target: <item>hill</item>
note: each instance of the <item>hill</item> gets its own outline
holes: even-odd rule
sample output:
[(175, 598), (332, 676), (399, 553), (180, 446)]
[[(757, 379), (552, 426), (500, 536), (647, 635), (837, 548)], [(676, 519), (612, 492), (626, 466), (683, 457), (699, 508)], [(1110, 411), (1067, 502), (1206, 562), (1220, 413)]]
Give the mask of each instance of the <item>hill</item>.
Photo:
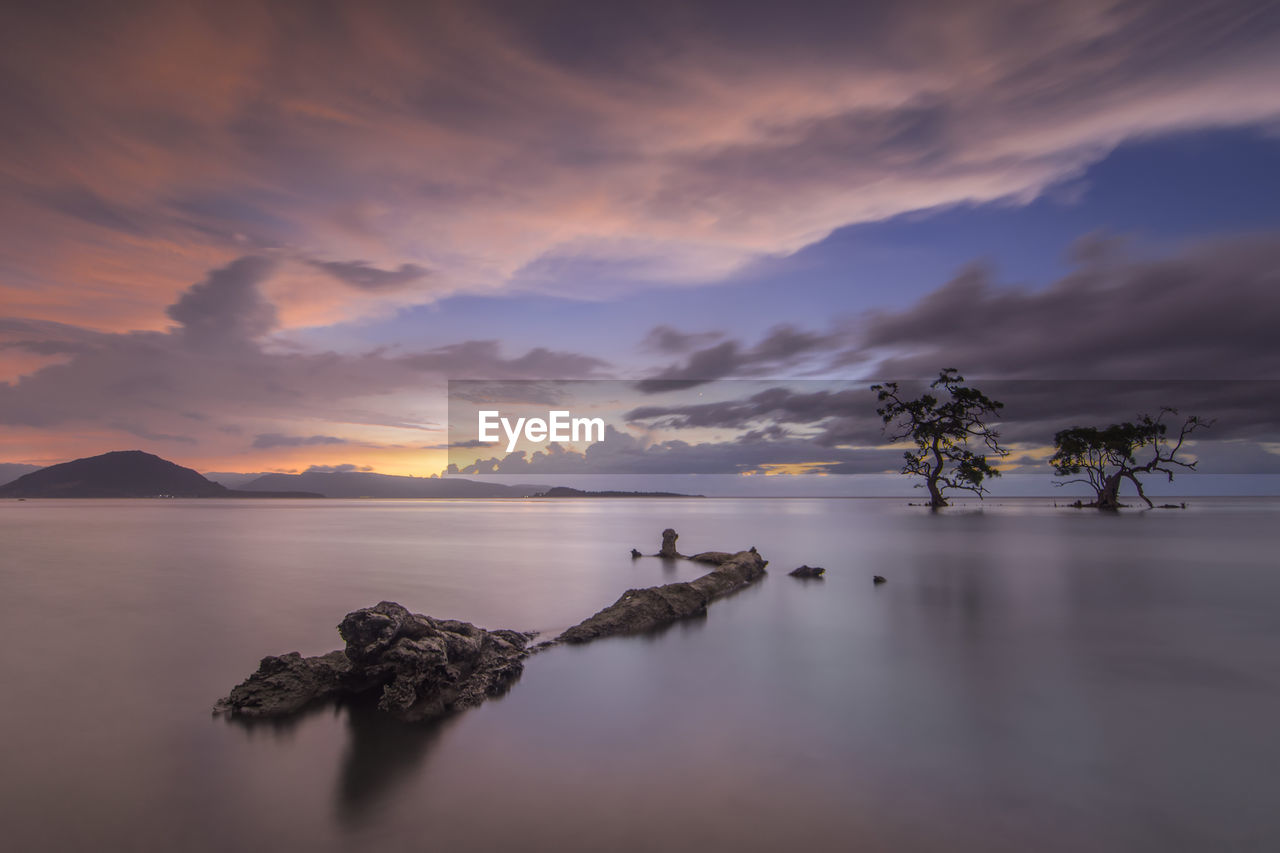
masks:
[(433, 478), (388, 475), (366, 472), (308, 472), (300, 474), (267, 474), (243, 485), (244, 491), (273, 490), (302, 490), (319, 493), (329, 498), (397, 498), (408, 499), (439, 498), (511, 498), (526, 497), (548, 489), (546, 485), (507, 485), (447, 477)]
[(40, 469), (41, 466), (17, 463), (0, 463), (0, 485), (6, 484), (23, 475)]
[(247, 492), (231, 490), (207, 479), (195, 471), (143, 451), (116, 451), (46, 467), (21, 476), (0, 488), (0, 497), (43, 498), (228, 497), (321, 497), (315, 493), (295, 492), (271, 493), (261, 491)]
[(554, 487), (543, 492), (537, 493), (533, 497), (550, 498), (648, 498), (652, 497), (669, 498), (696, 498), (705, 496), (670, 492), (648, 492), (608, 490), (604, 491), (590, 491), (567, 487)]

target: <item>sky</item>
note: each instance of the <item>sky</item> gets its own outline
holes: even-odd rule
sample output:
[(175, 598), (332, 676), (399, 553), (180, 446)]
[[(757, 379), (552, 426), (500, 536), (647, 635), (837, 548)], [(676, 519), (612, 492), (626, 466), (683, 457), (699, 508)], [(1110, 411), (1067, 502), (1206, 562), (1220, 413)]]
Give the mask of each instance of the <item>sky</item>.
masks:
[[(203, 471), (301, 471), (317, 465), (426, 476), (446, 470), (448, 379), (833, 379), (861, 387), (881, 378), (922, 379), (955, 365), (973, 381), (1087, 380), (1025, 435), (1013, 427), (1023, 457), (1036, 457), (1053, 418), (1130, 419), (1139, 400), (1086, 384), (1143, 379), (1167, 405), (1205, 407), (1219, 424), (1194, 450), (1217, 472), (1279, 474), (1280, 437), (1265, 384), (1219, 388), (1221, 380), (1271, 381), (1280, 370), (1280, 8), (1265, 2), (523, 3), (31, 3), (10, 11), (0, 49), (0, 462), (39, 466), (116, 449), (141, 448)], [(652, 424), (622, 424), (620, 437), (647, 447), (678, 439), (731, 473), (763, 473), (781, 457), (829, 462), (809, 440), (775, 412), (717, 434), (657, 432)], [(884, 456), (873, 434), (842, 447), (868, 467)]]

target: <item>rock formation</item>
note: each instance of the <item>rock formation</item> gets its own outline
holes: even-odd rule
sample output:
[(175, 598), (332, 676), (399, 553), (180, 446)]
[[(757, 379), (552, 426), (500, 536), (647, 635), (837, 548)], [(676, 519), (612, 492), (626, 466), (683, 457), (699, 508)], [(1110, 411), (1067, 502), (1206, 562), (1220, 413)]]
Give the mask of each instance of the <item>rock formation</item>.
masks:
[[(749, 585), (763, 576), (767, 563), (754, 549), (737, 553), (710, 572), (691, 582), (680, 582), (642, 589), (627, 590), (615, 603), (561, 634), (557, 640), (568, 643), (581, 643), (608, 636), (646, 632), (683, 618), (704, 613), (712, 600)], [(674, 544), (674, 531), (668, 530), (663, 534), (671, 533), (670, 541)]]
[[(241, 718), (267, 718), (293, 714), (318, 701), (380, 691), (377, 708), (401, 720), (416, 721), (439, 718), (455, 710), (479, 705), (488, 697), (500, 695), (521, 675), (525, 656), (557, 643), (581, 643), (606, 636), (647, 632), (689, 616), (704, 614), (710, 602), (763, 578), (767, 563), (753, 547), (737, 553), (706, 552), (690, 558), (716, 567), (693, 581), (629, 590), (610, 606), (562, 633), (557, 639), (529, 647), (533, 634), (504, 630), (487, 631), (469, 623), (414, 614), (399, 604), (387, 601), (348, 613), (337, 628), (347, 647), (317, 657), (304, 657), (297, 652), (263, 658), (257, 670), (215, 705), (215, 712)], [(681, 557), (675, 549), (676, 531), (664, 530), (662, 557)]]
[(257, 671), (216, 704), (215, 711), (241, 717), (269, 717), (291, 714), (318, 700), (353, 695), (380, 688), (379, 708), (402, 720), (415, 721), (443, 716), (453, 710), (479, 705), (486, 697), (500, 694), (521, 675), (529, 635), (509, 630), (486, 631), (469, 623), (414, 614), (399, 604), (384, 601), (373, 607), (352, 611), (337, 626), (347, 648), (316, 657), (304, 658), (298, 652), (263, 658)]
[(875, 575), (873, 578), (873, 585), (879, 585), (883, 584), (887, 582), (883, 576)]
[(804, 579), (819, 579), (824, 575), (825, 569), (822, 567), (812, 567), (807, 565), (803, 565), (787, 573), (791, 576)]
[(735, 556), (732, 552), (726, 552), (710, 551), (693, 555), (688, 558), (693, 561), (717, 565), (723, 564)]
[(662, 534), (663, 540), (661, 549), (656, 556), (667, 559), (675, 559), (683, 556), (677, 550), (675, 545), (678, 535), (674, 529), (668, 528), (664, 530)]

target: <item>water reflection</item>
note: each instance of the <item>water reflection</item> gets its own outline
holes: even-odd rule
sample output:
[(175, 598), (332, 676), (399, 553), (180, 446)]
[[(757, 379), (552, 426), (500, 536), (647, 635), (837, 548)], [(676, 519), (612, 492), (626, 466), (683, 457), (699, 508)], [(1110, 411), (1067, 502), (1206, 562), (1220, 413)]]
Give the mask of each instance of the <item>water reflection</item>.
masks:
[(343, 713), (344, 705), (339, 702), (316, 702), (293, 714), (283, 717), (257, 718), (214, 714), (215, 718), (223, 720), (225, 724), (243, 732), (249, 739), (254, 740), (265, 737), (284, 745), (293, 742), (303, 722), (308, 719), (325, 716), (338, 717)]
[[(1027, 502), (937, 513), (887, 502), (711, 501), (697, 503), (545, 504), (251, 503), (106, 502), (23, 507), (21, 525), (0, 518), (0, 620), (14, 637), (40, 637), (39, 655), (22, 642), (0, 648), (0, 671), (16, 701), (0, 704), (0, 729), (9, 734), (0, 786), (4, 849), (60, 850), (415, 849), (427, 838), (450, 851), (524, 849), (569, 851), (683, 849), (754, 851), (867, 849), (1020, 851), (1280, 849), (1273, 781), (1280, 754), (1273, 723), (1280, 715), (1280, 575), (1275, 570), (1277, 504), (1197, 503), (1191, 511), (1103, 516)], [(823, 584), (767, 579), (662, 632), (539, 653), (510, 697), (433, 725), (402, 726), (364, 704), (323, 705), (285, 722), (211, 724), (206, 709), (265, 652), (331, 649), (334, 622), (351, 607), (393, 597), (418, 612), (461, 617), (486, 627), (543, 628), (550, 636), (634, 588), (699, 577), (706, 566), (629, 558), (620, 543), (644, 542), (674, 522), (690, 552), (758, 544), (778, 576), (802, 562), (829, 567)], [(66, 630), (48, 631), (48, 613), (58, 613)]]
[(365, 824), (378, 814), (380, 804), (402, 784), (414, 778), (443, 734), (459, 718), (456, 714), (439, 720), (410, 724), (391, 719), (376, 708), (376, 700), (362, 697), (347, 704), (347, 728), (349, 736), (337, 780), (336, 815), (339, 822), (349, 828)]

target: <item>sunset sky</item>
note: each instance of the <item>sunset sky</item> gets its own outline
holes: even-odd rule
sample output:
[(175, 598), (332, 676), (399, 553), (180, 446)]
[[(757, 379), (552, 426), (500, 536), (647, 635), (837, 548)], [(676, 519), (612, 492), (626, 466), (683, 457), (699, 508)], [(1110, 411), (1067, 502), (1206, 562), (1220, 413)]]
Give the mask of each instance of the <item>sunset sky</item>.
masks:
[[(974, 380), (1273, 380), (1280, 369), (1280, 7), (1268, 2), (578, 3), (195, 3), (161, 3), (23, 4), (7, 11), (0, 48), (0, 462), (43, 465), (117, 449), (141, 448), (203, 471), (293, 471), (337, 465), (422, 477), (445, 469), (447, 379), (728, 378), (917, 379), (954, 365)], [(1216, 401), (1199, 385), (1192, 402), (1216, 406), (1219, 472), (1280, 474), (1274, 399), (1261, 392)], [(744, 440), (734, 431), (697, 435), (709, 455)]]

